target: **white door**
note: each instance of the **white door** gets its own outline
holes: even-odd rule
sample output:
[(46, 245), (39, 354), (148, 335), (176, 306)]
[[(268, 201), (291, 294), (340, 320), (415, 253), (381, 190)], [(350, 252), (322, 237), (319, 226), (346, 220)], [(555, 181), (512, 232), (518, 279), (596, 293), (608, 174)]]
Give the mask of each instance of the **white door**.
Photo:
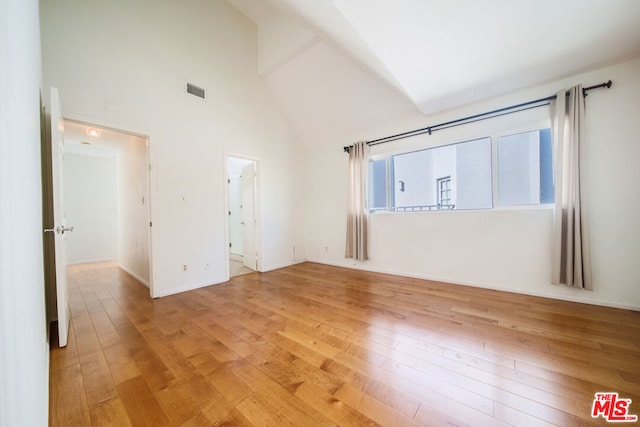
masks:
[(54, 228), (48, 231), (55, 233), (55, 252), (56, 288), (57, 314), (59, 341), (60, 348), (66, 346), (67, 342), (70, 318), (70, 310), (68, 298), (68, 290), (66, 264), (65, 232), (73, 231), (73, 227), (67, 229), (64, 208), (63, 175), (64, 143), (64, 126), (59, 95), (57, 88), (51, 88), (51, 150), (53, 198), (53, 206)]
[(255, 211), (255, 162), (252, 162), (242, 168), (242, 205), (243, 227), (243, 262), (245, 266), (253, 270), (257, 270), (257, 259), (255, 239), (256, 226)]

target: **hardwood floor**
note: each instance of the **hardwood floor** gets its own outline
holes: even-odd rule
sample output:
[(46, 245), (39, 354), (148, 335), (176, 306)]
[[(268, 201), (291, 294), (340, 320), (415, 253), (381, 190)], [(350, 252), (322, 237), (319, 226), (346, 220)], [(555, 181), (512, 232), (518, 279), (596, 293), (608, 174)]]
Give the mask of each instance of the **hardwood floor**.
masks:
[(629, 413), (640, 415), (640, 313), (306, 263), (262, 274), (253, 273), (233, 278), (230, 282), (155, 300), (149, 298), (148, 289), (111, 263), (72, 266), (69, 271), (72, 324), (68, 347), (51, 349), (50, 419), (53, 426), (125, 425), (266, 425), (270, 426), (379, 425), (407, 426), (430, 425), (532, 426), (543, 425), (577, 426), (607, 424), (603, 418), (590, 418), (594, 392), (612, 391), (632, 400)]

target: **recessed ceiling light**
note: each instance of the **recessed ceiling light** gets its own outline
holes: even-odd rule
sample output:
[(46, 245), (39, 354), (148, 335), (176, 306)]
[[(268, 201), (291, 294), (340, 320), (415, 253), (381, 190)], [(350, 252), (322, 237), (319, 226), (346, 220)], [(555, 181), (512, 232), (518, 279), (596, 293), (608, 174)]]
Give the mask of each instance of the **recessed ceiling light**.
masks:
[(86, 145), (91, 145), (91, 143), (86, 141), (81, 141), (81, 144)]
[(87, 128), (86, 131), (87, 135), (92, 138), (98, 138), (100, 135), (100, 130), (95, 128)]

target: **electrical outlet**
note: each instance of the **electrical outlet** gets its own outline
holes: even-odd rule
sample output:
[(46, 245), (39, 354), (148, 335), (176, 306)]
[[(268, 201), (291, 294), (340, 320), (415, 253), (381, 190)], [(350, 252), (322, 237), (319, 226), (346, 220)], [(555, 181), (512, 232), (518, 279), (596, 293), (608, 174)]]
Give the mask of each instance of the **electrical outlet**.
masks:
[(188, 268), (187, 264), (183, 264), (182, 269), (185, 273), (188, 269)]
[(205, 267), (204, 265), (205, 270), (209, 270), (210, 269), (210, 265), (209, 263), (205, 263)]

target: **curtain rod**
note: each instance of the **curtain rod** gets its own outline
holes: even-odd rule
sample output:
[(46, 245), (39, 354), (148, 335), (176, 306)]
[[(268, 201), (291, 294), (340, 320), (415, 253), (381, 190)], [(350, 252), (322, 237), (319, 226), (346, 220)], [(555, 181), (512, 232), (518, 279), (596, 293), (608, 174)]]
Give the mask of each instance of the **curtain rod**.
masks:
[[(430, 135), (436, 131), (492, 118), (549, 105), (551, 100), (557, 99), (557, 94), (551, 96), (506, 107), (450, 121), (426, 127), (393, 135), (369, 141), (367, 141), (367, 145), (372, 146), (419, 135), (426, 133)], [(584, 96), (587, 96), (587, 91), (598, 88), (610, 88), (612, 84), (611, 79), (606, 82), (581, 89)], [(344, 152), (349, 153), (351, 146), (344, 146)], [(565, 92), (568, 96), (569, 91)]]

